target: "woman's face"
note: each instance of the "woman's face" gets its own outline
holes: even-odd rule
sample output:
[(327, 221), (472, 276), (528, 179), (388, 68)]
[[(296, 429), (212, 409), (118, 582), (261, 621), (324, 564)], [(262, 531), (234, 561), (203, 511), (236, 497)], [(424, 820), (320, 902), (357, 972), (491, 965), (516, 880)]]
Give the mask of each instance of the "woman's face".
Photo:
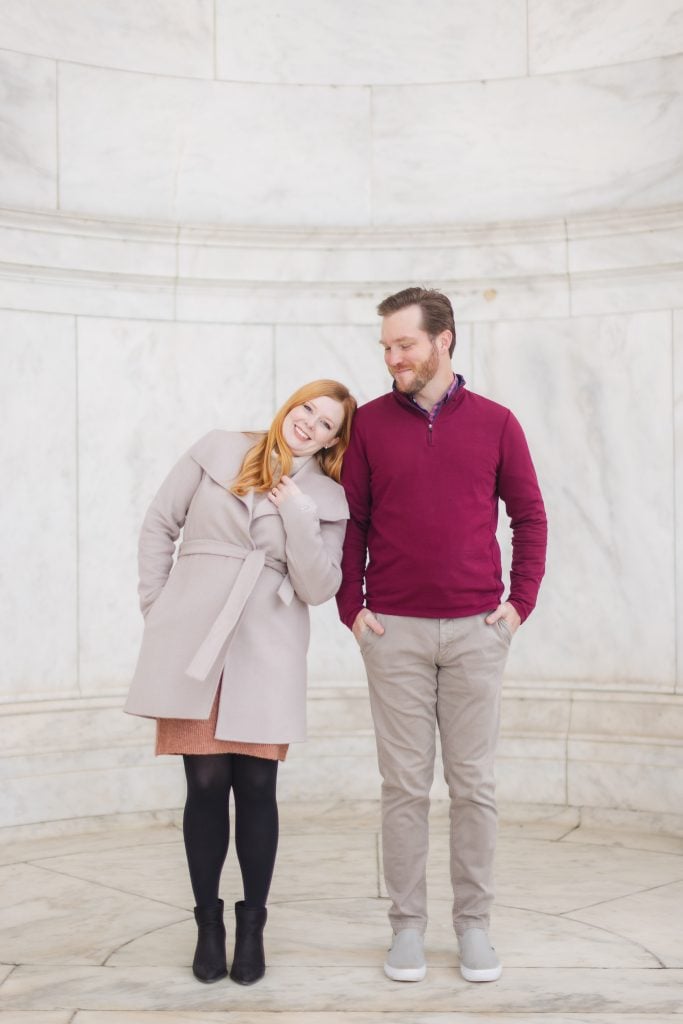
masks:
[(337, 443), (344, 416), (344, 407), (341, 402), (326, 396), (321, 396), (292, 408), (283, 421), (283, 435), (294, 456), (310, 455), (314, 454), (324, 447), (328, 448)]

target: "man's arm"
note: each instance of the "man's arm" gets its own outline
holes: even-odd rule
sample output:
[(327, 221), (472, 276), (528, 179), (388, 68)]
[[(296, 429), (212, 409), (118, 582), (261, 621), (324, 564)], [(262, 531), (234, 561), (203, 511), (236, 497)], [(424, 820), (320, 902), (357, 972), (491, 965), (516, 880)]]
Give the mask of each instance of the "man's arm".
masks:
[(512, 537), (512, 562), (510, 578), (510, 592), (506, 601), (515, 608), (523, 622), (533, 610), (544, 573), (547, 542), (547, 523), (544, 505), (530, 453), (522, 428), (510, 412), (501, 439), (501, 447), (498, 477), (498, 492), (505, 505), (511, 521)]
[(340, 619), (351, 630), (359, 614), (364, 608), (364, 582), (367, 553), (367, 539), (370, 520), (370, 470), (360, 430), (356, 422), (353, 427), (350, 444), (345, 454), (341, 482), (344, 487), (350, 514), (344, 542), (342, 558), (342, 582), (336, 598)]

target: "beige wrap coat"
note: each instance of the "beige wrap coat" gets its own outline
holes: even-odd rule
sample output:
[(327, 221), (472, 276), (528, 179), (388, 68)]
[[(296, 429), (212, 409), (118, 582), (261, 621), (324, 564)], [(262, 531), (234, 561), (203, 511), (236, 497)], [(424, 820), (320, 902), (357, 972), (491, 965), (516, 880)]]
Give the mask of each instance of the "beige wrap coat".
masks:
[[(251, 492), (241, 499), (228, 491), (247, 452), (258, 436), (214, 430), (199, 441), (178, 461), (154, 498), (144, 520), (139, 541), (139, 596), (145, 622), (142, 644), (125, 709), (130, 714), (158, 718), (207, 719), (223, 672), (216, 735), (220, 739), (262, 743), (287, 743), (306, 739), (306, 656), (309, 638), (309, 604), (322, 604), (336, 593), (341, 581), (340, 561), (348, 511), (343, 488), (324, 474), (314, 456), (295, 475), (302, 495), (289, 497), (280, 507)], [(183, 537), (173, 566), (174, 549), (182, 529)]]

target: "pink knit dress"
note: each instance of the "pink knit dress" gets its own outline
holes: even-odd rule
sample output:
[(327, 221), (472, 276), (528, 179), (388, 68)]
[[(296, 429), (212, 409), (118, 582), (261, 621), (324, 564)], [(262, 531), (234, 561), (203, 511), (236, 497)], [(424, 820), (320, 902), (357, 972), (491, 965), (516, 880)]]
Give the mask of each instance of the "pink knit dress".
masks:
[(220, 694), (219, 685), (209, 719), (205, 720), (171, 719), (157, 719), (156, 754), (198, 754), (231, 753), (248, 755), (268, 759), (284, 761), (288, 750), (288, 744), (262, 744), (216, 739), (215, 734)]

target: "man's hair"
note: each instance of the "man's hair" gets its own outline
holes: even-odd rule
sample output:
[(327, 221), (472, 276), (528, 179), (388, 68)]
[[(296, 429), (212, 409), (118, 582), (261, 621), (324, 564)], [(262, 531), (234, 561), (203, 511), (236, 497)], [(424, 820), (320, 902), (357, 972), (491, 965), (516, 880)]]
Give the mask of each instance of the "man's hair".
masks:
[(450, 301), (446, 295), (435, 289), (427, 289), (417, 286), (412, 286), (387, 297), (377, 306), (377, 313), (382, 317), (392, 314), (411, 305), (418, 305), (422, 312), (422, 327), (432, 339), (445, 330), (451, 330), (452, 338), (448, 355), (452, 357), (456, 341), (456, 335), (453, 309)]

